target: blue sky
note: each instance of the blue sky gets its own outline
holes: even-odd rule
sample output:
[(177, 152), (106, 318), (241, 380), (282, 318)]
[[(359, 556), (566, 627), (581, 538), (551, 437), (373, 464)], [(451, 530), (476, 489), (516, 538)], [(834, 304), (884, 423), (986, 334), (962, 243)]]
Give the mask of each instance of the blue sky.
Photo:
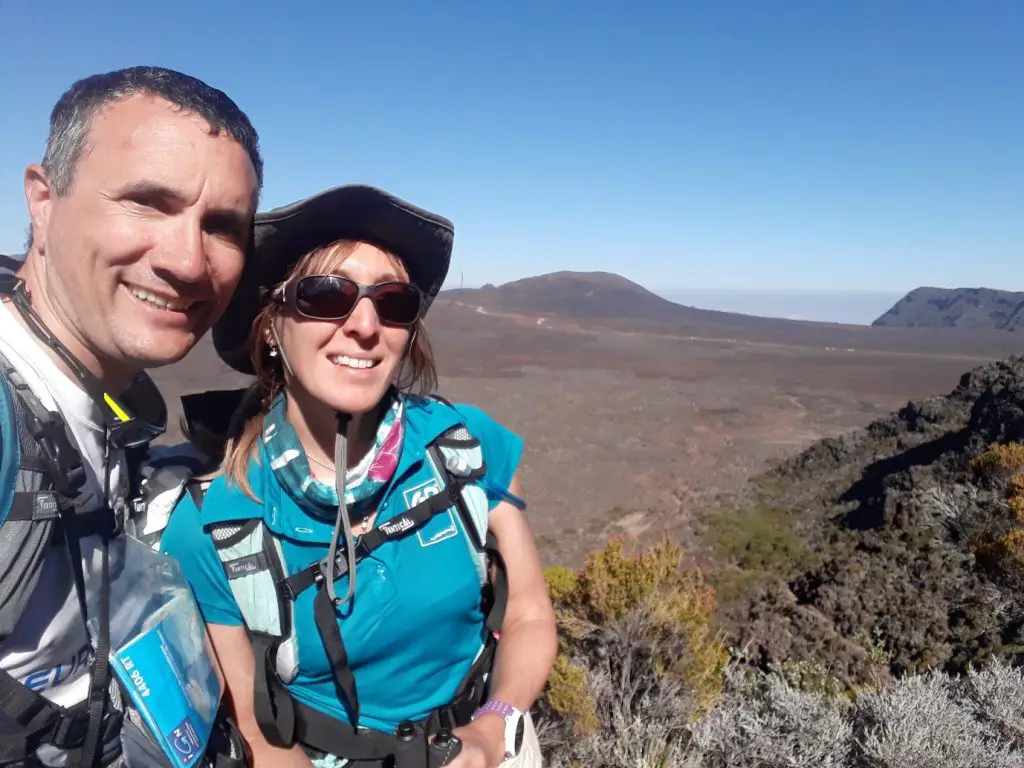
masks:
[(21, 186), (23, 167), (41, 157), (51, 105), (76, 77), (145, 62), (181, 69), (227, 91), (250, 114), (260, 134), (267, 167), (264, 207), (280, 205), (328, 186), (353, 181), (372, 182), (453, 218), (458, 228), (450, 286), (500, 282), (558, 269), (611, 270), (659, 291), (752, 289), (905, 291), (918, 285), (982, 285), (1024, 291), (1024, 3), (1015, 0), (946, 1), (722, 2), (498, 2), (363, 0), (286, 4), (221, 0), (214, 2), (0, 0), (0, 252), (19, 249), (26, 225)]

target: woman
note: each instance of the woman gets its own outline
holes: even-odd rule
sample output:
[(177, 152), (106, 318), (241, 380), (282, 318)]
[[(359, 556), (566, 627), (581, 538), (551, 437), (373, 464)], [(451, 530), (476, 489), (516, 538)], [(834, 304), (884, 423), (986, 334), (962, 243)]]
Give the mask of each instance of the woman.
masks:
[[(186, 496), (175, 510), (160, 546), (179, 561), (195, 592), (225, 676), (234, 715), (258, 766), (308, 765), (423, 766), (430, 742), (436, 754), (459, 742), (462, 751), (448, 764), (457, 768), (492, 768), (516, 754), (515, 766), (541, 765), (527, 710), (542, 690), (556, 655), (555, 621), (535, 546), (523, 515), (518, 470), (522, 440), (477, 409), (421, 395), (436, 386), (436, 373), (422, 319), (448, 273), (453, 234), (452, 223), (369, 186), (340, 187), (256, 217), (255, 244), (240, 286), (214, 333), (215, 346), (226, 363), (258, 379), (235, 411), (218, 469), (203, 491)], [(224, 420), (224, 393), (209, 393), (209, 421)]]

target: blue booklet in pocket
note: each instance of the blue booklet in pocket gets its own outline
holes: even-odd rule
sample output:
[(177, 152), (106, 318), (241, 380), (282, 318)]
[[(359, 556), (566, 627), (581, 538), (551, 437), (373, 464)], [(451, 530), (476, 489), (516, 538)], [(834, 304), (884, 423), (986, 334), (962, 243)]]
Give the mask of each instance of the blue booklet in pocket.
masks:
[(116, 650), (111, 657), (113, 667), (154, 736), (159, 739), (166, 755), (180, 768), (189, 768), (204, 754), (211, 732), (221, 692), (221, 684), (204, 643), (195, 641), (203, 638), (190, 638), (192, 618), (188, 600), (176, 600), (164, 606), (158, 621), (141, 635)]
[(111, 666), (149, 730), (151, 738), (158, 743), (173, 768), (190, 768), (199, 763), (206, 750), (223, 692), (223, 681), (196, 602), (175, 561), (128, 537), (121, 546), (118, 578), (112, 580)]

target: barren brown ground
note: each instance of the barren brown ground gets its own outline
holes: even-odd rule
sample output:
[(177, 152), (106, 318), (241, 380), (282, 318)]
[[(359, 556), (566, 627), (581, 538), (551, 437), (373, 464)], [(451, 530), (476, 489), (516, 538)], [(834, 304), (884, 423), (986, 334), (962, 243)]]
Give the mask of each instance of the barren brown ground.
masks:
[[(649, 327), (641, 331), (564, 322), (554, 318), (498, 317), (441, 301), (431, 312), (430, 327), (441, 374), (441, 393), (453, 400), (475, 403), (523, 436), (527, 446), (521, 473), (532, 526), (546, 563), (578, 564), (586, 553), (615, 533), (683, 535), (691, 511), (734, 489), (772, 458), (798, 451), (819, 438), (857, 428), (915, 398), (949, 391), (964, 372), (987, 361), (1018, 352), (1019, 339), (1014, 335), (811, 326), (792, 331), (743, 332), (743, 337)], [(177, 399), (182, 393), (245, 383), (218, 361), (209, 342), (204, 342), (183, 361), (155, 374), (177, 419)]]

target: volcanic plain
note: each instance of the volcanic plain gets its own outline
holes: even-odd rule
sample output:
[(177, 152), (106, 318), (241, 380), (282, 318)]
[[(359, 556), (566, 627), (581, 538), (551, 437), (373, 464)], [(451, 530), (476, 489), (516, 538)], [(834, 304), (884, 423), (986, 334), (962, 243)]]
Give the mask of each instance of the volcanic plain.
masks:
[[(546, 564), (579, 565), (586, 553), (616, 534), (686, 537), (692, 513), (740, 489), (751, 475), (821, 439), (856, 429), (912, 400), (949, 391), (968, 369), (1020, 352), (1021, 336), (1010, 332), (852, 326), (768, 319), (699, 310), (669, 303), (621, 277), (599, 273), (557, 273), (502, 286), (442, 293), (430, 311), (427, 324), (441, 376), (440, 394), (453, 401), (477, 404), (524, 438), (526, 446), (521, 472), (531, 525)], [(221, 364), (207, 338), (182, 361), (154, 373), (167, 398), (173, 423), (166, 440), (178, 439), (179, 396), (189, 392), (241, 386), (249, 381)]]

